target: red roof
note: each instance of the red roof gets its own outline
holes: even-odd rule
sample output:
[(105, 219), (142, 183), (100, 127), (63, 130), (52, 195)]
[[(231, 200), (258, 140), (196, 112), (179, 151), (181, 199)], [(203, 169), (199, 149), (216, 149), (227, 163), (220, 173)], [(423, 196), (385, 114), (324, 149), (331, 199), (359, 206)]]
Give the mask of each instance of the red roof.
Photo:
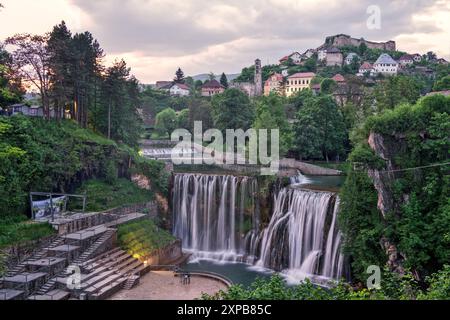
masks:
[(202, 88), (213, 88), (215, 89), (220, 88), (224, 88), (218, 81), (214, 79), (209, 81), (204, 84), (203, 84)]
[(360, 67), (360, 69), (367, 70), (371, 70), (372, 68), (372, 64), (371, 64), (368, 62), (364, 62)]
[(289, 79), (294, 78), (311, 78), (315, 76), (315, 73), (311, 72), (299, 72), (301, 73), (296, 73), (291, 75), (291, 76), (288, 77)]
[(174, 86), (177, 85), (180, 89), (189, 90), (190, 90), (189, 86), (188, 86), (185, 84), (179, 83), (175, 83)]
[(414, 57), (412, 55), (406, 54), (402, 56), (401, 56), (399, 60), (406, 60), (404, 61), (409, 60), (413, 60)]
[(290, 56), (285, 56), (280, 59), (279, 60), (280, 62), (287, 61), (289, 57)]
[(345, 78), (340, 74), (336, 74), (336, 75), (332, 77), (333, 80), (337, 82), (345, 82)]

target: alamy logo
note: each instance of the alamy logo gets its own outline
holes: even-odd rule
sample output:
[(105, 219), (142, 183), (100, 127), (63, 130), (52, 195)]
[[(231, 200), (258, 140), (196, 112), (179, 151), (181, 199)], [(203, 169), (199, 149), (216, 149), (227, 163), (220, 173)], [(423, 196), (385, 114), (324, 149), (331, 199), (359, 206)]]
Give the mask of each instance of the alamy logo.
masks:
[(379, 6), (375, 5), (370, 5), (369, 7), (368, 5), (366, 12), (369, 16), (366, 22), (367, 28), (370, 30), (378, 29), (377, 30), (381, 29), (381, 9)]
[(70, 265), (67, 270), (67, 272), (71, 275), (67, 277), (66, 284), (68, 289), (71, 290), (77, 289), (81, 289), (81, 271), (79, 266), (74, 265)]
[[(249, 129), (245, 131), (241, 129), (225, 129), (225, 140), (222, 131), (215, 129), (208, 129), (203, 134), (202, 121), (194, 121), (194, 136), (187, 129), (177, 129), (172, 132), (171, 136), (171, 140), (179, 143), (172, 149), (171, 156), (172, 162), (177, 165), (182, 164), (216, 164), (220, 165), (227, 164), (241, 164), (261, 165), (261, 175), (272, 175), (278, 173), (279, 163), (279, 129), (270, 129), (270, 134), (268, 129)], [(186, 149), (190, 151), (195, 150), (195, 153), (191, 152), (186, 153)], [(205, 147), (203, 143), (209, 143)]]
[(368, 289), (380, 289), (381, 287), (380, 282), (381, 284), (381, 271), (379, 266), (375, 265), (369, 265), (366, 271), (367, 274), (372, 274), (367, 278), (367, 282), (366, 284)]

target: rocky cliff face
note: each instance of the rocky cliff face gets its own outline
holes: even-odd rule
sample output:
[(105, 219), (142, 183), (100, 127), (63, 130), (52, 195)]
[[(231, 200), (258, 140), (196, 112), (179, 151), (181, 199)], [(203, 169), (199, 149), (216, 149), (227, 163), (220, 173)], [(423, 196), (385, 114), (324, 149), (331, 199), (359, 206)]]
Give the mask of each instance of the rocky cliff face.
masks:
[[(368, 175), (373, 181), (374, 186), (378, 194), (378, 201), (377, 206), (385, 219), (388, 213), (392, 213), (396, 214), (397, 210), (396, 210), (401, 204), (395, 202), (392, 187), (395, 178), (393, 159), (395, 152), (395, 150), (402, 147), (401, 137), (397, 137), (394, 141), (385, 137), (380, 134), (372, 132), (369, 136), (368, 141), (369, 145), (376, 155), (385, 160), (386, 167), (383, 171), (372, 169), (368, 170)], [(398, 251), (397, 246), (388, 239), (384, 237), (379, 240), (388, 257), (388, 265), (391, 270), (403, 274), (405, 269), (403, 267), (404, 255)]]

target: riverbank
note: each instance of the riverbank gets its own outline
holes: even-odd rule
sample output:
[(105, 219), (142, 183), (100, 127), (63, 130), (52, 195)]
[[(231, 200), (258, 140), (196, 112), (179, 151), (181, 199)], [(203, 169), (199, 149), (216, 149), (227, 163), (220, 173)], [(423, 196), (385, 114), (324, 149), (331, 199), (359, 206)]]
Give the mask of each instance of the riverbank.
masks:
[(109, 300), (192, 300), (200, 298), (203, 292), (212, 295), (221, 290), (226, 290), (227, 286), (221, 282), (210, 278), (192, 276), (189, 285), (182, 285), (179, 278), (174, 276), (173, 272), (169, 271), (153, 271), (141, 277), (139, 285), (130, 290), (122, 290), (110, 297)]

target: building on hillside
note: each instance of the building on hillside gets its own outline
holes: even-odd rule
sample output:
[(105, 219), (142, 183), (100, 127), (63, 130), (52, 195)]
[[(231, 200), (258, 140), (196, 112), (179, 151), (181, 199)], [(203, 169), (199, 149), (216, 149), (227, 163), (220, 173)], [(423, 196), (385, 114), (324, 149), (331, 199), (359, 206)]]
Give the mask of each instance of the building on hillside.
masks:
[(172, 85), (173, 81), (157, 81), (155, 85), (155, 89), (162, 89), (163, 87), (167, 87), (168, 85)]
[(398, 71), (398, 63), (389, 55), (385, 53), (382, 53), (376, 61), (373, 66), (373, 74), (393, 75), (396, 75)]
[(302, 72), (300, 73), (296, 73), (288, 77), (287, 80), (285, 91), (285, 95), (288, 97), (302, 90), (310, 88), (311, 80), (315, 77), (315, 73), (311, 72)]
[(411, 56), (413, 56), (413, 60), (416, 62), (418, 62), (418, 63), (422, 61), (422, 56), (420, 54), (416, 53)]
[(300, 64), (302, 60), (302, 56), (301, 54), (297, 52), (294, 52), (289, 55), (285, 56), (279, 60), (280, 65), (281, 64), (286, 62), (290, 59), (294, 64), (298, 65)]
[(345, 84), (346, 81), (344, 77), (340, 74), (337, 74), (332, 77), (332, 81), (333, 79), (338, 85)]
[(346, 56), (345, 60), (345, 64), (348, 65), (350, 65), (353, 61), (355, 59), (359, 59), (359, 58), (358, 54), (354, 53), (355, 52), (351, 52)]
[[(3, 110), (5, 115), (17, 115), (19, 114), (32, 117), (43, 117), (44, 115), (43, 107), (35, 105), (31, 106), (22, 103), (19, 103), (8, 106)], [(54, 118), (54, 112), (52, 108), (50, 111), (50, 117)]]
[(189, 96), (190, 92), (190, 87), (185, 84), (179, 83), (175, 83), (169, 88), (170, 95), (179, 96)]
[(440, 58), (436, 60), (436, 63), (446, 65), (450, 64), (449, 63), (446, 59), (442, 58)]
[(202, 85), (201, 90), (201, 95), (205, 97), (212, 96), (216, 94), (219, 94), (224, 92), (225, 88), (224, 86), (220, 84), (217, 80), (214, 79), (209, 81)]
[(282, 75), (278, 73), (274, 73), (265, 81), (264, 86), (264, 95), (266, 96), (270, 94), (272, 92), (285, 94), (282, 91), (283, 76)]
[(307, 49), (303, 54), (303, 56), (307, 58), (311, 58), (316, 52), (316, 50), (312, 49)]
[(254, 81), (252, 82), (238, 82), (234, 81), (230, 83), (229, 87), (231, 88), (235, 88), (242, 91), (251, 97), (257, 96), (261, 96), (263, 93), (262, 72), (262, 68), (260, 59), (256, 59), (255, 62), (255, 68)]
[(344, 34), (339, 34), (337, 35), (329, 36), (325, 38), (325, 43), (317, 49), (321, 49), (327, 47), (338, 47), (353, 46), (358, 47), (364, 43), (368, 48), (373, 49), (379, 49), (387, 51), (396, 51), (396, 45), (395, 41), (390, 40), (386, 42), (375, 42), (366, 40), (363, 38), (352, 38), (351, 36)]
[(402, 56), (401, 56), (398, 62), (400, 64), (398, 65), (405, 66), (412, 65), (414, 62), (414, 57), (412, 55), (406, 54)]
[(360, 67), (358, 72), (357, 75), (358, 76), (360, 76), (371, 75), (371, 74), (373, 71), (373, 65), (368, 62), (364, 62)]
[(341, 51), (337, 48), (336, 47), (332, 47), (332, 48), (326, 50), (326, 58), (325, 58), (327, 67), (328, 66), (342, 66), (343, 62), (343, 55)]

